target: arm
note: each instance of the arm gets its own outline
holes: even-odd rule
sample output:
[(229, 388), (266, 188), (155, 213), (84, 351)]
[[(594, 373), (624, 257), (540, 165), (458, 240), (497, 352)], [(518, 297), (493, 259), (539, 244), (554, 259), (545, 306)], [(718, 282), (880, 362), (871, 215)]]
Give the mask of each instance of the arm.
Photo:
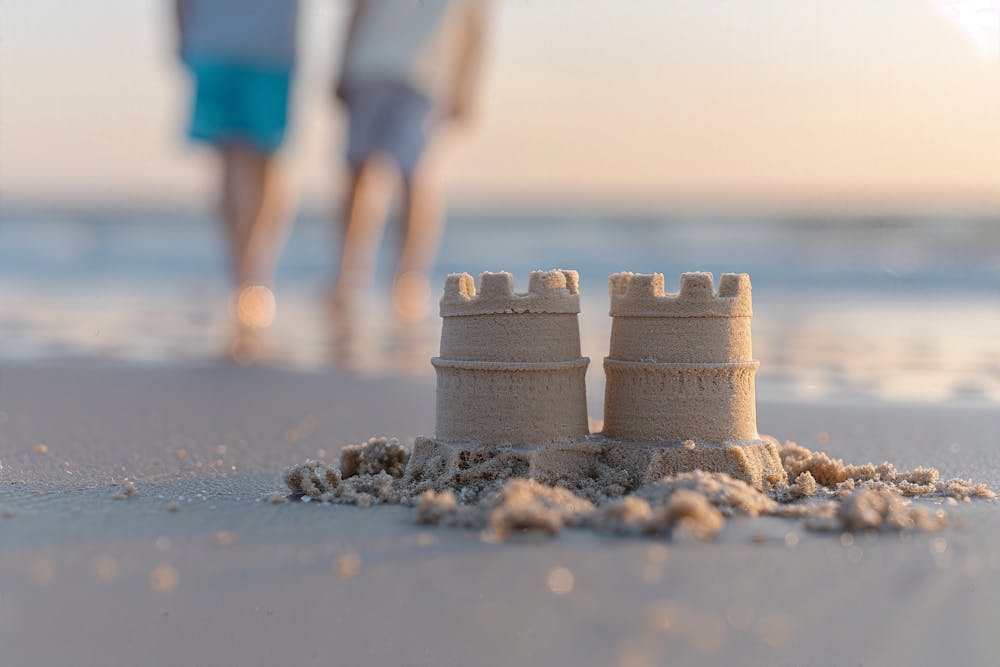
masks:
[(353, 46), (355, 39), (357, 30), (363, 10), (364, 0), (351, 0), (348, 21), (340, 63), (340, 70), (335, 83), (334, 93), (340, 100), (345, 100), (347, 92), (347, 87), (345, 79), (345, 66)]
[(458, 61), (450, 115), (453, 120), (462, 120), (467, 117), (475, 95), (481, 72), (485, 49), (487, 15), (486, 0), (468, 0), (460, 54)]
[(176, 51), (183, 59), (183, 48), (188, 17), (189, 15), (189, 0), (174, 0)]

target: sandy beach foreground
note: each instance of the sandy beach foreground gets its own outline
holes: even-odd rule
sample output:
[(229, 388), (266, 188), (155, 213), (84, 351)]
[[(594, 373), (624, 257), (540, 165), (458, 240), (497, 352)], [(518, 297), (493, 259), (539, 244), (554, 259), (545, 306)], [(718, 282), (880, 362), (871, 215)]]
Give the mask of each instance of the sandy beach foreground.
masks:
[[(494, 545), (472, 531), (418, 527), (407, 507), (358, 508), (302, 503), (269, 504), (262, 498), (280, 488), (280, 470), (309, 457), (335, 458), (339, 447), (379, 433), (407, 438), (433, 432), (433, 377), (361, 379), (331, 373), (301, 374), (263, 369), (215, 368), (167, 369), (83, 365), (0, 368), (0, 645), (3, 665), (601, 665), (718, 664), (787, 665), (990, 664), (995, 661), (996, 600), (1000, 598), (1000, 516), (991, 500), (948, 508), (956, 525), (937, 535), (816, 535), (780, 519), (733, 520), (714, 543), (694, 544), (603, 536), (571, 529), (552, 540), (530, 537)], [(936, 465), (944, 476), (970, 477), (1000, 489), (1000, 410), (990, 407), (788, 402), (759, 405), (759, 429), (857, 462), (891, 460), (901, 467)], [(138, 494), (116, 501), (128, 479)]]

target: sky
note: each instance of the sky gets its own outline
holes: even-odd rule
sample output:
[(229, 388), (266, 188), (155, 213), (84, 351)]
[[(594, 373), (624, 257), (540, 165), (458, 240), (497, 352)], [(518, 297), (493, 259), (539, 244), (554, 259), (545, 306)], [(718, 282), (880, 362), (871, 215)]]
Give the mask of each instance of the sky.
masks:
[[(1000, 63), (983, 57), (973, 41), (933, 0), (506, 0), (495, 3), (488, 64), (472, 124), (449, 132), (442, 145), (451, 198), (474, 206), (531, 204), (573, 208), (590, 206), (903, 211), (1000, 210)], [(191, 89), (174, 56), (168, 0), (0, 0), (0, 203), (54, 201), (197, 207), (208, 205), (215, 180), (211, 154), (182, 140)], [(340, 190), (343, 116), (328, 94), (345, 12), (342, 0), (304, 0), (302, 62), (295, 98), (295, 124), (284, 158), (304, 201), (319, 205), (334, 201)]]

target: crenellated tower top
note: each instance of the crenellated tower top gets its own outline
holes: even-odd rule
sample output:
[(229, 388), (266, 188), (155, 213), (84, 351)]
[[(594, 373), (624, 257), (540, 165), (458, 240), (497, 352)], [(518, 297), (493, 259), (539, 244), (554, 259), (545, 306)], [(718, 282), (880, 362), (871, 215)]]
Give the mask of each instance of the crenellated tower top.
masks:
[(682, 273), (680, 280), (680, 290), (676, 293), (665, 293), (663, 274), (636, 274), (625, 272), (609, 276), (610, 316), (641, 317), (716, 317), (731, 318), (752, 316), (751, 284), (747, 273), (726, 273), (721, 276), (718, 292), (714, 290), (713, 274), (708, 272)]
[(485, 272), (480, 275), (478, 292), (472, 276), (467, 273), (451, 274), (446, 279), (445, 290), (440, 303), (440, 313), (442, 317), (457, 317), (475, 315), (539, 313), (555, 313), (576, 314), (580, 312), (578, 272), (571, 270), (540, 271), (530, 273), (528, 292), (514, 293), (512, 273), (506, 272)]

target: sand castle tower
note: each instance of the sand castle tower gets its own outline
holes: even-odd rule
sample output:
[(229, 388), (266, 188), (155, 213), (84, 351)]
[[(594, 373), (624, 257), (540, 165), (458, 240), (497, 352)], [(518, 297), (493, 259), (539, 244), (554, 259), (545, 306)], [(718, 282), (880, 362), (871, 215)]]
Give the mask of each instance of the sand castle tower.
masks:
[(440, 356), (431, 360), (437, 374), (437, 403), (435, 439), (454, 442), (478, 442), (484, 444), (538, 445), (582, 438), (588, 434), (584, 376), (589, 362), (580, 352), (578, 275), (575, 271), (533, 271), (527, 293), (514, 293), (511, 273), (482, 273), (478, 293), (469, 274), (454, 274), (448, 277), (440, 307), (443, 320)]
[(581, 356), (578, 317), (580, 308), (577, 272), (564, 270), (532, 272), (526, 293), (514, 293), (511, 273), (482, 273), (478, 289), (469, 273), (448, 275), (440, 307), (442, 322), (440, 356), (430, 360), (437, 373), (436, 427), (433, 438), (417, 438), (406, 474), (408, 480), (436, 486), (463, 486), (474, 483), (483, 475), (528, 476), (534, 453), (548, 445), (584, 440), (589, 435), (584, 377), (590, 360)]
[(750, 280), (748, 274), (723, 274), (716, 294), (711, 273), (686, 273), (681, 276), (679, 293), (666, 294), (663, 275), (620, 273), (609, 276), (610, 312), (613, 319), (609, 356), (605, 360), (606, 381), (604, 437), (618, 444), (610, 446), (628, 468), (638, 467), (646, 479), (696, 469), (725, 472), (761, 487), (767, 474), (782, 475), (775, 449), (762, 442), (757, 434), (754, 378), (759, 364), (752, 359), (750, 320), (752, 316)]
[(666, 295), (663, 276), (622, 273), (609, 276), (609, 287), (613, 322), (609, 356), (605, 360), (606, 384), (604, 433), (609, 437), (637, 441), (679, 441), (690, 440), (715, 443), (757, 440), (754, 381), (758, 363), (752, 360), (750, 322), (752, 314), (750, 281), (746, 274), (723, 274), (717, 295), (711, 273), (685, 273), (681, 277), (679, 294)]

